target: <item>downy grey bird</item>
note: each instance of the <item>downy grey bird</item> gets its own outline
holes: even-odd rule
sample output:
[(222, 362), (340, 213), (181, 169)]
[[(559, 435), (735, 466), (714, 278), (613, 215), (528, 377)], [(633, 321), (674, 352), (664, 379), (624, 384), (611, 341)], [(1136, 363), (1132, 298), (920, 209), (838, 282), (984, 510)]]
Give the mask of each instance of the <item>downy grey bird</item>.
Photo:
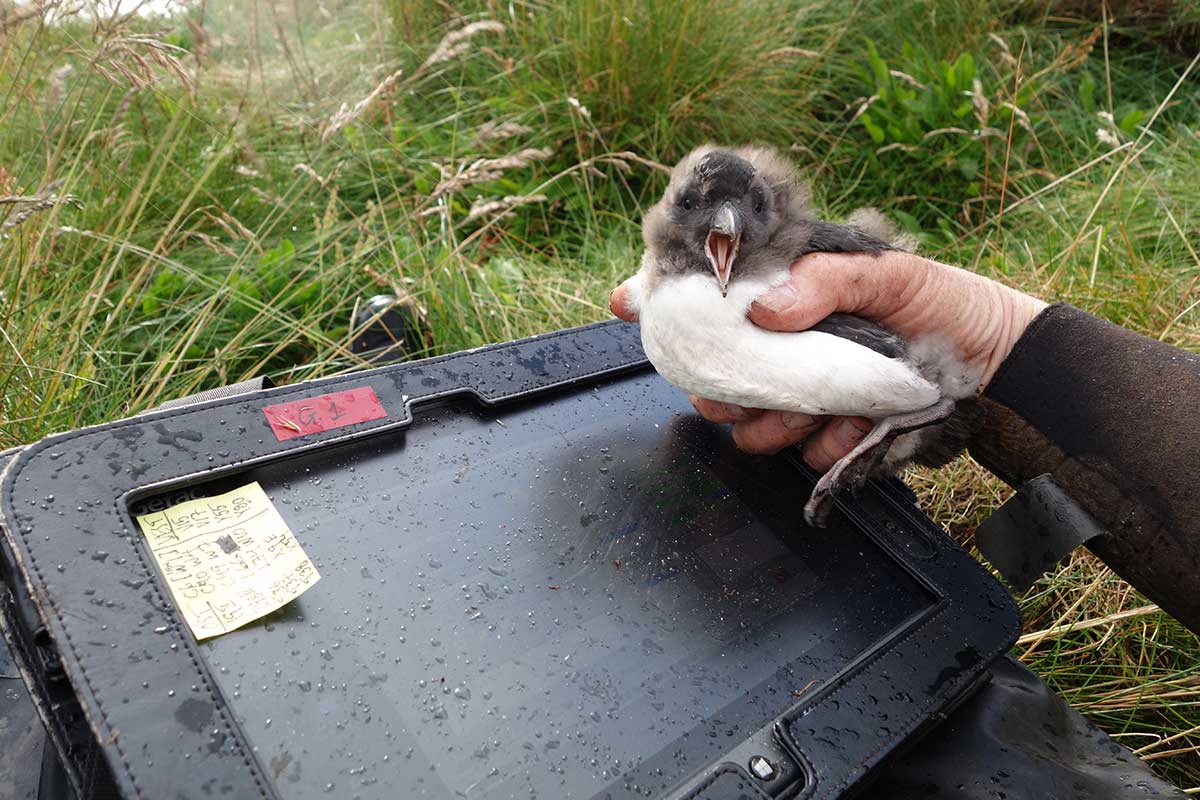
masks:
[(791, 333), (763, 330), (746, 319), (749, 306), (758, 295), (787, 280), (792, 262), (812, 251), (877, 253), (911, 247), (878, 211), (863, 208), (841, 225), (816, 218), (805, 186), (787, 159), (768, 148), (723, 149), (708, 144), (687, 155), (673, 170), (664, 197), (648, 211), (643, 223), (644, 255), (630, 291), (647, 357), (665, 379), (688, 393), (745, 407), (828, 415), (865, 416), (875, 422), (871, 432), (821, 478), (804, 510), (809, 525), (824, 525), (837, 490), (859, 487), (871, 475), (890, 474), (911, 461), (938, 467), (962, 449), (979, 413), (974, 400), (979, 384), (951, 345), (931, 338), (909, 341), (870, 321), (847, 314), (833, 314), (808, 331)]

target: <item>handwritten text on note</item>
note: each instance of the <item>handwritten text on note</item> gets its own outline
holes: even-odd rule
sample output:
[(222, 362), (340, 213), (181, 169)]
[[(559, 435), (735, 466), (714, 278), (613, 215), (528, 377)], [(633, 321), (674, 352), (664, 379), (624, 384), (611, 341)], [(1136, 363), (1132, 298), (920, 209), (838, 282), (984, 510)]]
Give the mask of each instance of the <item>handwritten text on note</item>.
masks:
[(221, 495), (188, 501), (164, 510), (136, 517), (179, 608), (198, 640), (232, 631), (285, 605), (318, 581), (319, 574), (260, 485), (255, 482)]

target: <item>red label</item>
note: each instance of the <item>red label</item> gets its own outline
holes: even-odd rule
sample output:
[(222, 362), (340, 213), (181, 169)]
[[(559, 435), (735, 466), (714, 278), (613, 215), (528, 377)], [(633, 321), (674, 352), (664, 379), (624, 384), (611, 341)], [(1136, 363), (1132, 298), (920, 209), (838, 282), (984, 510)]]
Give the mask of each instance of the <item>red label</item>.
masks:
[(273, 432), (279, 441), (285, 441), (295, 438), (386, 417), (387, 413), (372, 388), (366, 386), (348, 390), (264, 407), (263, 411)]

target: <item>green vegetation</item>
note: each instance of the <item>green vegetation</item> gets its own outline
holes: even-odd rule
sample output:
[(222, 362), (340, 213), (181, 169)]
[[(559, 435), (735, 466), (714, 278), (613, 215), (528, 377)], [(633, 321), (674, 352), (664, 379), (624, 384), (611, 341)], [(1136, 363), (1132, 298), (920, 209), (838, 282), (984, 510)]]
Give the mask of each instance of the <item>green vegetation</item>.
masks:
[[(606, 293), (638, 265), (640, 216), (664, 186), (663, 168), (699, 142), (766, 140), (794, 153), (832, 216), (878, 204), (920, 237), (925, 252), (1050, 298), (1061, 299), (1181, 347), (1199, 349), (1200, 213), (1200, 11), (1186, 1), (1111, 2), (1112, 20), (1101, 19), (1097, 3), (1044, 0), (843, 3), (830, 0), (609, 0), (484, 2), (309, 0), (291, 5), (213, 0), (172, 16), (86, 18), (56, 0), (17, 6), (0, 2), (0, 448), (143, 410), (171, 397), (263, 373), (290, 382), (363, 366), (348, 353), (347, 321), (356, 302), (378, 292), (408, 293), (422, 306), (431, 335), (424, 352), (444, 352), (607, 317)], [(1185, 788), (1200, 786), (1200, 666), (1197, 640), (1084, 553), (1022, 598), (1029, 636), (1015, 652), (1093, 719)], [(965, 539), (1007, 490), (966, 459), (941, 471), (911, 476), (934, 517)]]

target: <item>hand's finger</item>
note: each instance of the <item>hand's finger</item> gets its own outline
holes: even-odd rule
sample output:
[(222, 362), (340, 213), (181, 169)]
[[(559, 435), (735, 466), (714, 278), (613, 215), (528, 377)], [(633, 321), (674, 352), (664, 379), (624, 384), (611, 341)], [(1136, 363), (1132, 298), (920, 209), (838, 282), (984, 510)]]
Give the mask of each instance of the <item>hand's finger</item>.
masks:
[(926, 262), (907, 253), (889, 251), (881, 254), (810, 253), (793, 264), (789, 280), (756, 299), (749, 310), (749, 318), (756, 324), (769, 330), (788, 331), (805, 330), (835, 311), (862, 312), (873, 318), (880, 318), (907, 303), (923, 279)]
[(871, 421), (862, 417), (835, 417), (817, 433), (806, 441), (803, 450), (804, 459), (809, 466), (822, 473), (828, 470), (838, 460), (850, 452), (873, 427)]
[(638, 318), (630, 298), (630, 277), (610, 293), (610, 308), (615, 316), (628, 322), (636, 322)]
[(699, 414), (710, 422), (723, 424), (740, 422), (752, 419), (764, 413), (761, 409), (744, 408), (738, 405), (692, 396), (689, 398), (693, 406)]
[(735, 444), (743, 451), (758, 454), (770, 454), (806, 438), (822, 424), (825, 418), (774, 411), (767, 411), (757, 418), (735, 424), (732, 431)]

